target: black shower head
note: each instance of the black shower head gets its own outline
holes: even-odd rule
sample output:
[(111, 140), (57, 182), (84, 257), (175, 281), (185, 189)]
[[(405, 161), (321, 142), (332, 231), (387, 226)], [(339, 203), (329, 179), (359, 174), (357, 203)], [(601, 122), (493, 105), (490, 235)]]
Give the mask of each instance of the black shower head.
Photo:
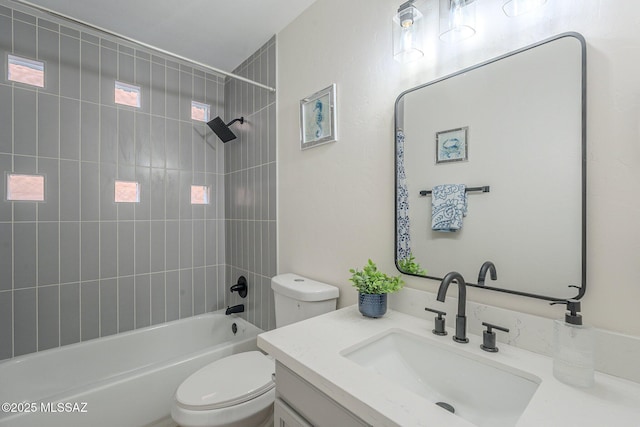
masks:
[(238, 121), (242, 124), (244, 123), (244, 116), (233, 120), (226, 125), (219, 116), (206, 123), (222, 141), (224, 143), (225, 143), (231, 140), (236, 139), (236, 135), (229, 129), (229, 126)]

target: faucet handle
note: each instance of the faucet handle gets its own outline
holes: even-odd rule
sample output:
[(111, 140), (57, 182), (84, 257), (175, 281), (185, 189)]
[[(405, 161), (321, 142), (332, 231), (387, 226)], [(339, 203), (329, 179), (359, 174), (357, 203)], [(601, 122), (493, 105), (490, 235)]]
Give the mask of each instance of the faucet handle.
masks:
[(425, 307), (425, 311), (432, 312), (437, 314), (437, 318), (434, 318), (434, 322), (435, 328), (431, 331), (436, 335), (443, 336), (447, 335), (447, 331), (445, 329), (445, 319), (442, 317), (446, 315), (446, 312), (441, 311)]
[(496, 334), (491, 329), (496, 329), (508, 333), (509, 329), (499, 326), (485, 322), (482, 322), (482, 325), (487, 327), (487, 330), (483, 331), (483, 344), (479, 345), (481, 349), (488, 352), (498, 352), (499, 349), (496, 345)]

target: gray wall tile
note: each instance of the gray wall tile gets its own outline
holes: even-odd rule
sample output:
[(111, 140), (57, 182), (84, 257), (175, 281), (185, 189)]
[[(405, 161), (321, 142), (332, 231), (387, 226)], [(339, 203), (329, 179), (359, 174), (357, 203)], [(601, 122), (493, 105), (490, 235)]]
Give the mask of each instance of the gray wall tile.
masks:
[(165, 107), (166, 103), (165, 96), (165, 66), (156, 63), (152, 63), (151, 68), (151, 111), (152, 115), (165, 116)]
[(193, 263), (193, 267), (203, 267), (205, 264), (206, 247), (205, 244), (205, 220), (193, 220), (193, 253), (192, 257)]
[(135, 165), (135, 148), (134, 143), (135, 121), (135, 115), (133, 111), (118, 109), (118, 160), (119, 164), (130, 165)]
[(193, 315), (193, 275), (191, 269), (180, 270), (180, 318), (189, 317)]
[(67, 159), (78, 160), (80, 155), (80, 102), (74, 99), (60, 98), (60, 122), (62, 125), (60, 128), (60, 158)]
[[(100, 109), (99, 105), (88, 102), (82, 102), (81, 107), (81, 160), (95, 162), (99, 161), (100, 150), (99, 146), (100, 136)], [(85, 93), (83, 89), (83, 98)]]
[(151, 129), (150, 133), (151, 147), (151, 166), (158, 168), (165, 168), (165, 119), (162, 117), (151, 116)]
[(56, 28), (53, 32), (39, 26), (38, 31), (38, 59), (45, 62), (45, 87), (40, 90), (54, 94), (59, 94), (59, 72), (60, 68), (59, 63), (60, 62), (59, 55), (59, 35)]
[(206, 302), (206, 289), (205, 272), (205, 268), (193, 268), (193, 314), (195, 315), (204, 313), (207, 311)]
[(0, 49), (7, 51), (11, 51), (12, 49), (13, 30), (12, 25), (11, 13), (8, 15), (4, 15), (0, 14)]
[[(13, 153), (13, 119), (12, 110), (8, 108), (2, 108), (0, 111), (0, 129), (3, 129), (0, 133), (0, 153)], [(13, 98), (11, 86), (0, 85), (0, 105), (8, 106), (13, 104)], [(0, 29), (2, 25), (2, 18), (0, 15)]]
[(99, 84), (99, 75), (100, 54), (98, 45), (84, 41), (81, 44), (81, 92), (82, 100), (97, 103), (99, 102), (100, 85)]
[(37, 53), (36, 46), (37, 44), (36, 39), (36, 29), (35, 25), (28, 24), (14, 19), (13, 26), (13, 34), (14, 52), (18, 55), (24, 56), (32, 59), (36, 57)]
[(166, 68), (166, 117), (174, 119), (179, 119), (180, 115), (180, 79), (179, 72), (171, 68)]
[(138, 57), (135, 60), (135, 84), (141, 87), (141, 106), (140, 111), (147, 113), (151, 113), (151, 75), (150, 77), (151, 69), (150, 62), (144, 58)]
[(93, 339), (99, 337), (100, 335), (99, 327), (100, 323), (99, 311), (100, 307), (99, 305), (100, 289), (98, 280), (81, 283), (80, 291), (81, 295), (81, 308), (80, 312), (81, 316), (81, 340), (83, 341)]
[(165, 219), (165, 168), (152, 168), (151, 171), (150, 186), (149, 191), (151, 200), (150, 201), (150, 219), (155, 220), (161, 220)]
[(80, 165), (78, 161), (64, 160), (60, 160), (60, 221), (78, 221), (80, 218), (80, 187), (79, 183), (80, 177)]
[(135, 220), (148, 220), (150, 216), (151, 201), (150, 168), (146, 167), (136, 167), (135, 174), (136, 174), (135, 181), (138, 182), (140, 191), (139, 194), (139, 203), (134, 204), (135, 212)]
[(59, 138), (60, 134), (59, 125), (59, 97), (54, 95), (39, 93), (38, 96), (38, 155), (44, 157), (59, 158)]
[(165, 294), (165, 273), (157, 273), (155, 274), (151, 274), (150, 278), (151, 292), (151, 324), (155, 325), (156, 324), (165, 322), (166, 318), (165, 311), (165, 303), (166, 299)]
[(100, 247), (99, 240), (100, 230), (98, 222), (81, 222), (81, 281), (94, 280), (99, 278)]
[(60, 40), (60, 95), (75, 99), (80, 99), (80, 41), (75, 38), (61, 35)]
[(150, 115), (136, 112), (135, 119), (135, 138), (136, 158), (135, 163), (139, 166), (151, 166), (151, 155), (150, 130), (151, 120)]
[(40, 221), (59, 221), (59, 161), (56, 159), (41, 158), (38, 162), (38, 173), (45, 175), (45, 203), (37, 203), (38, 219)]
[(118, 280), (118, 293), (119, 301), (118, 299), (119, 315), (119, 332), (122, 332), (134, 329), (135, 325), (134, 308), (135, 293), (134, 278), (132, 275), (127, 277), (120, 277)]
[(165, 146), (166, 166), (169, 169), (178, 169), (180, 166), (180, 123), (174, 120), (167, 119), (165, 128), (166, 132)]
[(100, 172), (98, 163), (88, 162), (80, 162), (81, 174), (81, 192), (80, 196), (81, 206), (81, 221), (96, 221), (99, 219), (100, 207), (100, 179), (99, 181)]
[(115, 182), (117, 174), (117, 169), (115, 164), (107, 163), (101, 163), (100, 166), (100, 221), (109, 221), (117, 219), (117, 205), (115, 201)]
[(36, 109), (37, 99), (36, 92), (16, 87), (14, 90), (14, 100), (13, 104), (14, 114), (14, 154), (37, 155), (36, 147), (37, 143), (37, 127), (34, 122), (36, 115), (37, 107)]
[(191, 268), (193, 260), (193, 234), (192, 227), (193, 225), (191, 220), (180, 220), (180, 268)]
[(167, 271), (165, 277), (166, 295), (166, 321), (176, 320), (180, 318), (180, 275), (178, 269), (173, 271)]
[(106, 336), (116, 334), (118, 331), (118, 296), (117, 279), (104, 279), (100, 281), (100, 336)]
[(78, 283), (60, 285), (60, 345), (66, 345), (75, 343), (80, 341), (80, 292)]
[(38, 351), (58, 347), (60, 339), (59, 320), (59, 285), (42, 287), (38, 289)]
[(100, 102), (104, 105), (113, 105), (115, 96), (114, 92), (115, 82), (117, 79), (117, 55), (116, 51), (104, 46), (100, 47), (100, 55), (101, 59), (100, 64), (101, 69), (100, 82)]
[(0, 222), (0, 292), (6, 290), (12, 290), (13, 279), (12, 269), (13, 261), (12, 256), (13, 258), (13, 228), (11, 223), (4, 223)]
[(113, 278), (117, 277), (118, 273), (117, 242), (117, 222), (110, 222), (104, 221), (100, 223), (100, 278)]
[(135, 275), (149, 273), (150, 269), (150, 221), (135, 221)]
[(36, 313), (37, 309), (36, 292), (34, 287), (29, 289), (23, 289), (14, 291), (13, 311), (14, 315), (13, 321), (14, 329), (14, 355), (16, 356), (33, 352), (37, 350), (37, 328)]
[(166, 219), (168, 220), (179, 219), (180, 215), (180, 172), (176, 170), (167, 170), (165, 177), (165, 201), (166, 205), (165, 210)]
[(13, 228), (14, 244), (14, 288), (22, 288), (31, 287), (36, 285), (36, 227), (36, 223), (15, 223)]
[(40, 222), (38, 226), (37, 246), (38, 250), (38, 284), (43, 285), (56, 284), (60, 283), (59, 278), (59, 256), (60, 252), (59, 247), (59, 224), (56, 222)]
[(66, 283), (77, 282), (80, 278), (80, 222), (60, 222), (60, 277), (61, 283)]
[[(123, 53), (118, 53), (118, 80), (130, 84), (134, 84), (134, 60), (133, 56)], [(120, 51), (126, 50), (126, 47), (124, 50), (122, 45), (120, 45)]]
[(121, 221), (118, 224), (118, 275), (123, 276), (134, 275), (134, 250), (135, 246), (134, 233), (134, 222), (128, 221), (125, 222)]
[(151, 221), (150, 226), (150, 269), (151, 272), (159, 272), (165, 270), (165, 221)]
[(182, 122), (180, 125), (180, 168), (183, 170), (191, 170), (193, 166), (192, 156), (193, 151), (192, 134), (192, 127), (191, 123)]
[(101, 163), (116, 163), (118, 158), (118, 120), (117, 109), (105, 106), (101, 106), (100, 112), (101, 116), (100, 139), (100, 159)]
[(149, 326), (151, 323), (151, 304), (150, 275), (144, 273), (144, 275), (135, 275), (135, 327), (138, 328)]
[(180, 221), (166, 221), (166, 226), (165, 230), (166, 234), (165, 238), (166, 244), (165, 257), (165, 266), (166, 270), (174, 270), (179, 268), (180, 260)]
[(13, 307), (12, 300), (13, 292), (0, 292), (0, 360), (12, 357), (13, 355)]

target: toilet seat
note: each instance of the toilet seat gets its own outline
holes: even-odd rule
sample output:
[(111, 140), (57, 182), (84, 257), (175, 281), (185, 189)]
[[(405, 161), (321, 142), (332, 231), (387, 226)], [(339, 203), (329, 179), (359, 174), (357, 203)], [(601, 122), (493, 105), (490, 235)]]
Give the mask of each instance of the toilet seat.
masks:
[(205, 411), (230, 407), (247, 402), (272, 390), (276, 386), (271, 376), (275, 371), (275, 363), (271, 358), (258, 351), (251, 351), (232, 355), (213, 362), (190, 375), (178, 388), (175, 395), (177, 405), (191, 411)]

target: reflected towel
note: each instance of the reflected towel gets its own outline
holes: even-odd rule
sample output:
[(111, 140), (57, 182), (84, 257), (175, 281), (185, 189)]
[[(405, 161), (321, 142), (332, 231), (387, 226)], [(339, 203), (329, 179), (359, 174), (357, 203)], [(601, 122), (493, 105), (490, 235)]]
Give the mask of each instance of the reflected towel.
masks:
[(445, 184), (443, 185), (438, 185), (432, 188), (432, 230), (443, 232), (454, 232), (458, 230), (462, 227), (463, 219), (467, 212), (467, 199), (466, 186), (463, 184)]

